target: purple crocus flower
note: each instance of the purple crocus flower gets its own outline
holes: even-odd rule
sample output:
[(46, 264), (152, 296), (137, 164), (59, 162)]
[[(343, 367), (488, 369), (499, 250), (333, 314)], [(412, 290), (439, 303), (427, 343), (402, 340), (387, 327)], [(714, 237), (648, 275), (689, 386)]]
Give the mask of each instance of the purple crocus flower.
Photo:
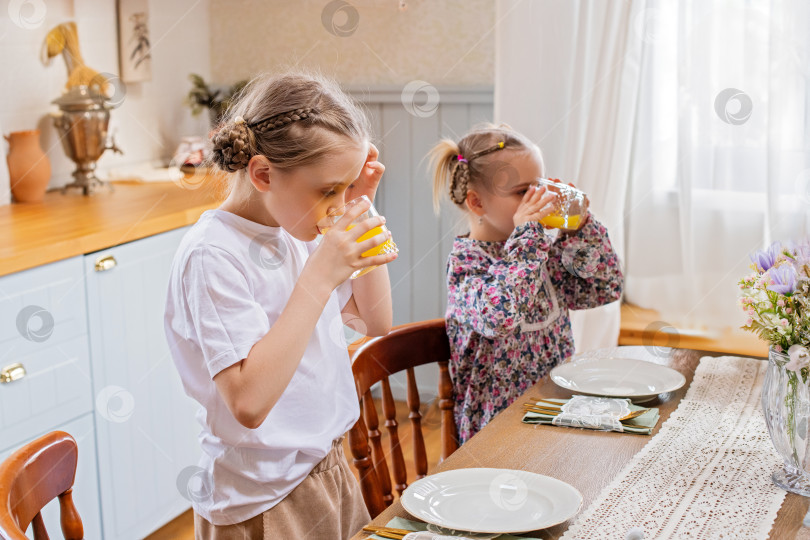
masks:
[(800, 242), (793, 245), (793, 249), (790, 251), (794, 254), (795, 260), (795, 265), (798, 269), (810, 262), (810, 244), (806, 238)]
[(760, 271), (764, 272), (769, 270), (775, 263), (778, 256), (783, 249), (779, 241), (772, 243), (766, 250), (756, 252), (750, 256), (750, 258)]
[(792, 294), (796, 289), (798, 277), (796, 270), (791, 264), (783, 264), (778, 267), (772, 268), (768, 271), (770, 282), (767, 286), (768, 289), (779, 294), (788, 295)]
[(800, 241), (789, 240), (785, 245), (785, 250), (794, 255), (795, 256), (810, 256), (810, 245), (807, 240), (808, 239), (804, 239)]

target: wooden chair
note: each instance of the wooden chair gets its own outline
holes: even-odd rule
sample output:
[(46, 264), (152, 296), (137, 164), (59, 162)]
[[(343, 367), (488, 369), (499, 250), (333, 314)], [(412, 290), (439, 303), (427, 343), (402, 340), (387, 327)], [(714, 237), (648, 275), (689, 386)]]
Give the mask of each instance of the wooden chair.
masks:
[(415, 366), (438, 362), (440, 376), (438, 392), (441, 415), (441, 461), (458, 448), (453, 411), (454, 404), (448, 366), (450, 355), (449, 344), (443, 318), (398, 326), (387, 335), (367, 340), (354, 352), (352, 369), (361, 406), (361, 416), (349, 433), (349, 441), (354, 465), (359, 472), (361, 488), (366, 505), (373, 518), (393, 502), (391, 477), (386, 457), (382, 447), (378, 416), (370, 389), (376, 382), (381, 382), (383, 412), (390, 445), (390, 457), (393, 467), (393, 478), (397, 492), (401, 495), (407, 486), (406, 469), (399, 438), (395, 402), (392, 395), (388, 377), (401, 371), (406, 371), (407, 389), (407, 403), (414, 442), (414, 459), (417, 479), (427, 475), (427, 458), (421, 423), (420, 402), (414, 372)]
[(48, 540), (48, 536), (40, 511), (51, 499), (59, 498), (62, 533), (66, 540), (81, 540), (83, 536), (83, 526), (72, 498), (72, 488), (75, 478), (78, 456), (77, 444), (70, 434), (55, 430), (16, 451), (0, 465), (0, 538), (11, 540), (26, 540), (25, 530), (32, 525), (35, 540)]

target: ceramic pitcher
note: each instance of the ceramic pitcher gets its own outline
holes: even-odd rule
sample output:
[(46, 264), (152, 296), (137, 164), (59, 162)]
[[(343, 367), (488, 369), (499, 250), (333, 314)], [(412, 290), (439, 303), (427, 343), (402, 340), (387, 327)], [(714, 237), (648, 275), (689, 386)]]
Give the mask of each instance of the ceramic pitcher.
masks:
[(7, 158), (11, 191), (15, 202), (38, 202), (42, 200), (51, 177), (51, 163), (39, 143), (40, 129), (13, 132), (5, 137), (9, 145), (9, 152)]

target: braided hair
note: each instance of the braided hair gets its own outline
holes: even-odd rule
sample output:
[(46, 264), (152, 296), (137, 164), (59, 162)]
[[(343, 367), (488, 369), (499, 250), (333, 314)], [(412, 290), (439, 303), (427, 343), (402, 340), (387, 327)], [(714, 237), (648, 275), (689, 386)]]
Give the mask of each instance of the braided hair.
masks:
[(458, 154), (455, 158), (455, 163), (450, 180), (449, 192), (452, 201), (458, 205), (463, 204), (466, 199), (467, 192), (470, 176), (470, 167), (469, 162), (472, 160), (501, 149), (505, 148), (505, 142), (500, 141), (494, 145), (474, 153), (465, 158), (462, 154)]
[(283, 128), (294, 122), (311, 118), (317, 113), (313, 107), (305, 107), (292, 110), (249, 124), (240, 116), (235, 118), (233, 122), (224, 126), (213, 135), (212, 140), (214, 145), (213, 154), (213, 161), (225, 171), (234, 172), (246, 167), (251, 157), (257, 153), (256, 146), (256, 135)]
[(263, 75), (253, 79), (237, 97), (223, 121), (217, 128), (211, 138), (213, 145), (211, 160), (221, 171), (234, 173), (246, 168), (252, 156), (263, 155), (278, 168), (291, 168), (311, 164), (333, 150), (368, 139), (371, 135), (368, 119), (359, 106), (332, 81), (317, 75), (296, 72), (278, 76)]
[(307, 119), (318, 112), (312, 107), (304, 107), (285, 112), (269, 118), (254, 123), (250, 125), (252, 129), (259, 132), (263, 132), (282, 128), (293, 122)]
[(431, 165), (434, 172), (433, 180), (434, 209), (438, 215), (442, 199), (446, 193), (455, 205), (463, 208), (469, 191), (472, 186), (488, 187), (492, 180), (489, 176), (491, 169), (486, 168), (491, 159), (488, 155), (503, 149), (524, 150), (537, 147), (524, 136), (504, 124), (497, 126), (490, 123), (475, 128), (467, 134), (457, 143), (450, 139), (443, 139), (430, 151)]
[(223, 170), (227, 172), (234, 172), (246, 167), (250, 159), (255, 154), (255, 138), (253, 132), (241, 118), (229, 125), (221, 126), (212, 136), (213, 147), (212, 156), (212, 161)]

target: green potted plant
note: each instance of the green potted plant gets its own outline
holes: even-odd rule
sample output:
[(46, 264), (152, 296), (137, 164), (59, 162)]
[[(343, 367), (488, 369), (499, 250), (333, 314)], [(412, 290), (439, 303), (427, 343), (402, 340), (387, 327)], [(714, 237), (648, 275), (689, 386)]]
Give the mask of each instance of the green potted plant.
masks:
[(209, 117), (212, 127), (217, 125), (231, 103), (233, 99), (246, 85), (247, 81), (243, 80), (236, 83), (229, 87), (223, 88), (212, 88), (200, 75), (192, 73), (188, 76), (192, 84), (192, 88), (186, 97), (186, 102), (191, 108), (192, 115), (196, 116), (200, 114), (204, 109), (208, 109)]

